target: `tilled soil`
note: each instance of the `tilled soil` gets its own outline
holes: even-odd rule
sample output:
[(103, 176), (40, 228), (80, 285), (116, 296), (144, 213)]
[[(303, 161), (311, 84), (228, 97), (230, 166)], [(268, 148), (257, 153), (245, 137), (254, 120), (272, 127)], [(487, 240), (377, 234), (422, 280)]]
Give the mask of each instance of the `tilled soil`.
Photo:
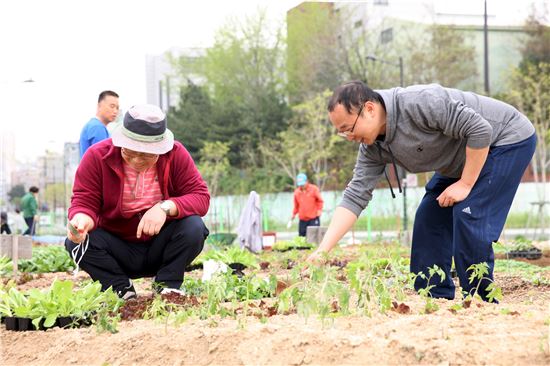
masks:
[[(192, 319), (178, 326), (170, 322), (154, 320), (135, 320), (154, 299), (149, 278), (135, 283), (139, 299), (128, 301), (121, 310), (122, 320), (118, 325), (118, 333), (99, 333), (94, 326), (74, 329), (53, 328), (46, 331), (14, 332), (0, 328), (0, 365), (215, 365), (252, 365), (403, 364), (550, 365), (550, 285), (535, 286), (519, 276), (495, 273), (495, 282), (503, 290), (504, 300), (498, 304), (489, 304), (476, 301), (457, 310), (452, 306), (462, 302), (437, 299), (439, 310), (429, 314), (423, 314), (425, 301), (411, 291), (404, 300), (395, 301), (391, 310), (385, 314), (341, 316), (322, 320), (315, 317), (305, 318), (297, 314), (277, 315), (271, 299), (258, 300), (245, 309), (238, 309), (234, 318), (212, 317), (204, 320)], [(69, 273), (36, 275), (17, 286), (20, 289), (49, 287), (54, 278), (82, 281), (88, 278), (83, 271), (75, 278)], [(191, 296), (168, 294), (167, 300), (176, 306), (184, 307), (196, 304), (198, 300)], [(342, 259), (329, 264), (339, 267), (346, 265)], [(281, 280), (280, 291), (286, 285)], [(266, 270), (273, 265), (264, 265)]]
[[(550, 365), (550, 288), (546, 286), (534, 286), (518, 277), (497, 275), (495, 279), (504, 292), (504, 299), (499, 305), (475, 302), (473, 306), (455, 312), (450, 307), (460, 301), (435, 300), (441, 309), (428, 315), (422, 314), (423, 300), (417, 295), (411, 294), (403, 301), (395, 302), (392, 310), (385, 314), (376, 314), (372, 317), (356, 315), (321, 320), (314, 317), (306, 319), (296, 314), (270, 316), (260, 321), (259, 317), (237, 315), (237, 319), (217, 317), (205, 320), (190, 320), (177, 327), (172, 324), (151, 320), (120, 321), (117, 334), (98, 333), (95, 327), (72, 329), (55, 328), (45, 331), (19, 332), (0, 330), (1, 365), (64, 365), (79, 364), (102, 365), (165, 365), (252, 364), (257, 365), (292, 364), (459, 364)], [(185, 306), (197, 300), (190, 297), (172, 294), (171, 302)], [(153, 299), (152, 295), (141, 295), (135, 303), (144, 304)], [(265, 304), (257, 307), (270, 308)]]

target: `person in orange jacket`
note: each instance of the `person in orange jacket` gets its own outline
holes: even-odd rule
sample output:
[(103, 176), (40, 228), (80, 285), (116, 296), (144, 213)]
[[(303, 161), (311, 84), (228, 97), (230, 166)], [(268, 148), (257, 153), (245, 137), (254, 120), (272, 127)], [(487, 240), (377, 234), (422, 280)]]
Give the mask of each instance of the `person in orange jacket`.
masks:
[(301, 173), (296, 176), (297, 187), (294, 192), (294, 207), (291, 222), (298, 213), (299, 220), (299, 236), (306, 236), (307, 226), (320, 226), (320, 218), (324, 202), (321, 196), (319, 188), (315, 185), (308, 182), (306, 174)]

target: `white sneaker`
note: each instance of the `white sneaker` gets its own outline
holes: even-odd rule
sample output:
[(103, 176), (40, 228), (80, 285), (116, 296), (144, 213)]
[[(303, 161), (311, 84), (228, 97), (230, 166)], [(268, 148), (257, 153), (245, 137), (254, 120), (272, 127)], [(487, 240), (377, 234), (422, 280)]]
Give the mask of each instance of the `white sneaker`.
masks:
[(185, 296), (185, 291), (179, 289), (169, 288), (163, 288), (160, 293), (161, 295), (164, 294), (169, 294), (174, 293), (178, 294), (182, 296)]

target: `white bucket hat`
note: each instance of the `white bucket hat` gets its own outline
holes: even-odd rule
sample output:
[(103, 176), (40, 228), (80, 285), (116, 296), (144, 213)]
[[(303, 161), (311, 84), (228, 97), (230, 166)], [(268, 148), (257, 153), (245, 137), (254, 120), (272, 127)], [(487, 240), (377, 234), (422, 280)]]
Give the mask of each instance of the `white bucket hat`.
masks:
[(166, 117), (163, 111), (157, 106), (148, 104), (132, 106), (125, 114), (123, 121), (112, 133), (112, 141), (114, 146), (127, 148), (139, 152), (154, 154), (164, 154), (172, 150), (174, 142), (173, 133), (167, 127)]

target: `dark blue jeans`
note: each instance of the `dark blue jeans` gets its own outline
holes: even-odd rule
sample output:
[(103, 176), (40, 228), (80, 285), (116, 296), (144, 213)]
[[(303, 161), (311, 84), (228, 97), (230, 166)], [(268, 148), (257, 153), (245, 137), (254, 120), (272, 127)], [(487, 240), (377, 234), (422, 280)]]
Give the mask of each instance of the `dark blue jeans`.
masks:
[[(412, 239), (411, 272), (416, 273), (424, 272), (428, 276), (427, 268), (437, 265), (445, 271), (446, 277), (443, 282), (437, 274), (429, 282), (417, 277), (415, 284), (415, 290), (425, 288), (429, 285), (435, 285), (431, 292), (432, 297), (454, 299), (455, 287), (450, 275), (451, 265), (453, 257), (462, 290), (472, 294), (479, 284), (479, 295), (486, 301), (486, 287), (493, 280), (494, 257), (492, 243), (498, 240), (505, 223), (512, 202), (522, 177), (534, 153), (536, 145), (536, 134), (523, 141), (515, 144), (490, 148), (488, 156), (479, 177), (467, 198), (451, 207), (440, 207), (436, 199), (444, 190), (459, 179), (446, 177), (436, 173), (426, 186), (426, 192), (416, 212)], [(489, 266), (489, 272), (486, 280), (469, 282), (469, 266), (485, 261)]]
[(301, 220), (299, 222), (299, 236), (305, 237), (306, 235), (308, 225), (309, 226), (320, 226), (320, 221), (319, 217), (313, 218), (315, 219), (305, 221)]
[(24, 219), (28, 227), (26, 231), (22, 234), (25, 235), (31, 235), (31, 236), (35, 235), (35, 227), (34, 216), (32, 217), (24, 217)]
[[(101, 282), (103, 291), (112, 286), (115, 291), (119, 291), (128, 286), (129, 278), (156, 277), (155, 281), (161, 283), (170, 288), (180, 288), (183, 281), (185, 268), (201, 253), (206, 238), (209, 233), (200, 216), (190, 216), (179, 220), (175, 220), (164, 226), (160, 233), (147, 242), (127, 242), (102, 229), (96, 229), (89, 233), (89, 246), (80, 263), (81, 268), (89, 274), (93, 279)], [(78, 245), (66, 238), (65, 246), (69, 253)]]

